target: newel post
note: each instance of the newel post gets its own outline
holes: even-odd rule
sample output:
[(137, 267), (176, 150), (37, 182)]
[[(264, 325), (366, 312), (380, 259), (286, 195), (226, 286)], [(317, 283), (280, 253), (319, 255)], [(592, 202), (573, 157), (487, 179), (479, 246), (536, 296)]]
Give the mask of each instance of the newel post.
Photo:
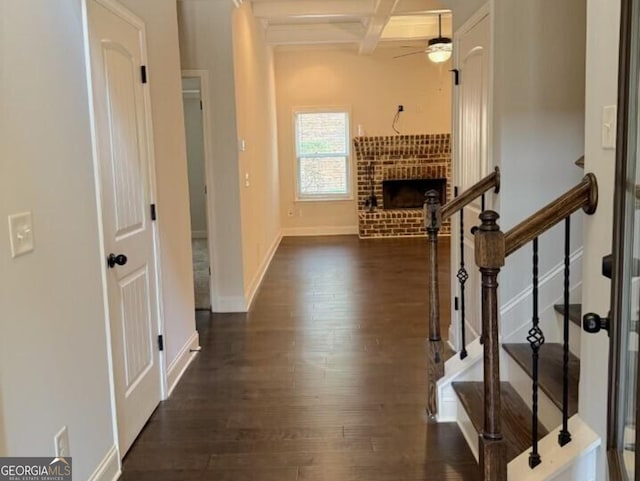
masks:
[(486, 481), (507, 481), (506, 449), (501, 431), (501, 410), (500, 387), (498, 306), (497, 294), (499, 273), (505, 262), (505, 237), (497, 223), (499, 216), (495, 211), (486, 211), (480, 214), (481, 225), (475, 234), (475, 261), (480, 270), (482, 279), (482, 322), (484, 341), (484, 426), (479, 441), (481, 470)]
[(428, 284), (429, 300), (429, 354), (428, 404), (427, 408), (429, 416), (433, 417), (437, 416), (437, 381), (444, 376), (444, 360), (442, 354), (442, 343), (440, 330), (438, 268), (438, 235), (441, 224), (440, 205), (440, 197), (437, 191), (431, 190), (425, 194), (426, 200), (424, 206), (424, 220), (428, 238), (429, 262)]

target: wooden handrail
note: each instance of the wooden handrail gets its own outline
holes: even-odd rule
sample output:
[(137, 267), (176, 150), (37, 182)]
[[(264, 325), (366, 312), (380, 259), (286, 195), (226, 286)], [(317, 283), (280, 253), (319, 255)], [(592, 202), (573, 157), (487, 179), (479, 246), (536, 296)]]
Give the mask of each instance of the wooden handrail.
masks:
[(525, 220), (508, 231), (505, 235), (505, 252), (508, 256), (564, 219), (581, 208), (588, 214), (595, 213), (598, 201), (598, 189), (596, 176), (588, 172), (579, 184), (556, 199)]
[(444, 221), (456, 212), (462, 209), (484, 193), (493, 188), (495, 193), (498, 193), (500, 188), (500, 171), (498, 167), (495, 167), (494, 172), (488, 175), (475, 184), (460, 195), (456, 197), (441, 207), (441, 219)]

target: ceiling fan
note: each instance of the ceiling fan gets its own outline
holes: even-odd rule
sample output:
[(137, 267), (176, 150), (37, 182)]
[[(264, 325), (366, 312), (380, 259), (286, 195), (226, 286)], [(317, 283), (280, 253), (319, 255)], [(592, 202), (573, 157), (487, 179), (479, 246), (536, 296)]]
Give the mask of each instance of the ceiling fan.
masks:
[(432, 62), (437, 63), (442, 63), (446, 61), (451, 57), (452, 51), (452, 39), (447, 37), (442, 37), (442, 16), (440, 13), (438, 16), (439, 31), (438, 36), (429, 40), (425, 49), (393, 57), (394, 59), (417, 54), (425, 53)]

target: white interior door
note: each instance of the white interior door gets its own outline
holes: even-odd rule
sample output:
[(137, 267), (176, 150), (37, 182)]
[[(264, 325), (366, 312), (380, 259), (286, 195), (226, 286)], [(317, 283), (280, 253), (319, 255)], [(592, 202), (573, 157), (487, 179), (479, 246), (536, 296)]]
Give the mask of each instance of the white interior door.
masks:
[[(456, 126), (455, 136), (456, 145), (453, 168), (455, 176), (455, 182), (461, 193), (489, 173), (488, 150), (488, 118), (490, 71), (490, 19), (488, 11), (483, 9), (456, 33), (454, 46), (456, 66), (460, 74), (460, 82), (455, 90)], [(474, 261), (474, 239), (470, 229), (479, 223), (478, 217), (481, 211), (481, 201), (478, 200), (464, 209), (464, 260), (469, 277), (465, 285), (465, 311), (466, 325), (479, 334), (481, 330), (480, 317), (480, 277)], [(454, 274), (460, 269), (460, 214), (455, 214), (453, 230), (454, 253), (452, 270)], [(453, 292), (460, 294), (457, 280), (454, 275), (453, 280), (456, 286)], [(467, 343), (472, 340), (472, 333), (467, 329)], [(462, 312), (458, 310), (458, 323)]]
[(146, 103), (141, 69), (145, 52), (143, 24), (118, 6), (99, 0), (87, 0), (87, 14), (92, 78), (95, 139), (99, 169), (105, 253), (105, 261), (110, 254), (127, 256), (107, 269), (107, 284), (119, 444), (121, 455), (126, 453), (161, 399), (161, 373), (158, 343), (159, 323), (154, 238), (150, 209), (151, 200), (150, 161), (152, 156), (149, 113)]

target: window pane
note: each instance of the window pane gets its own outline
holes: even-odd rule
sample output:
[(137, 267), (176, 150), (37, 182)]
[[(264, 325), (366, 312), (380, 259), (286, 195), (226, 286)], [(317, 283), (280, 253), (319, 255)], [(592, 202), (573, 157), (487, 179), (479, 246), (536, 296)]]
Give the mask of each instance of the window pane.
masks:
[(346, 157), (326, 157), (320, 158), (306, 157), (299, 159), (299, 169), (300, 191), (300, 195), (327, 195), (336, 194), (343, 195), (348, 193), (347, 182), (347, 166)]
[(322, 112), (318, 113), (297, 113), (297, 143), (298, 155), (329, 154), (347, 154), (347, 114), (344, 112)]

